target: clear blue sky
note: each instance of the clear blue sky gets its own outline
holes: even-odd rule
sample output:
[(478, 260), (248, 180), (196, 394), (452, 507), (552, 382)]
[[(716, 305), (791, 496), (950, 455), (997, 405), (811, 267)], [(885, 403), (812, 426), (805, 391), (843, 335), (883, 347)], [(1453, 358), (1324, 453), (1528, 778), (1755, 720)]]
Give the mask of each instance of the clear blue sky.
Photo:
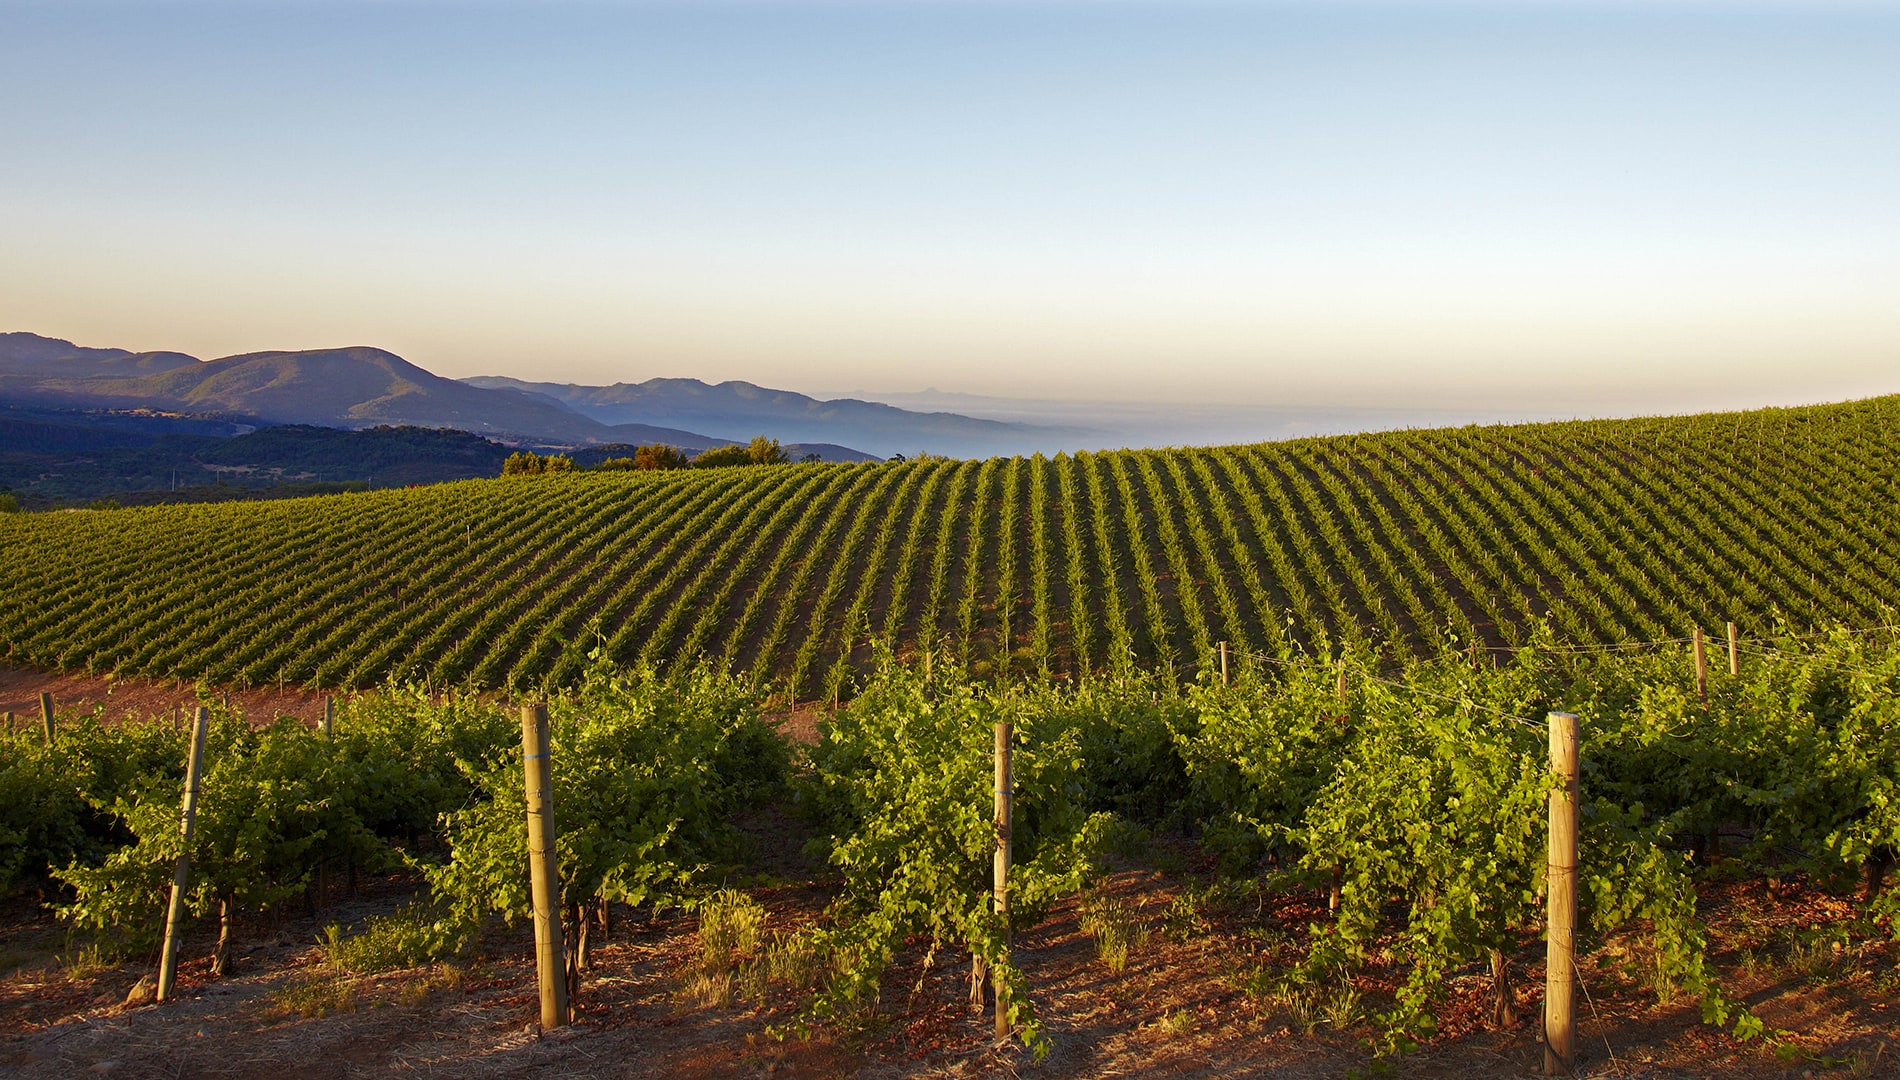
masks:
[(450, 376), (489, 373), (598, 382), (675, 374), (810, 389), (920, 390), (1155, 401), (1660, 410), (1900, 392), (1900, 7), (1886, 4), (1297, 3), (509, 4), (22, 4), (0, 0), (0, 325), (105, 345), (214, 354), (375, 343)]

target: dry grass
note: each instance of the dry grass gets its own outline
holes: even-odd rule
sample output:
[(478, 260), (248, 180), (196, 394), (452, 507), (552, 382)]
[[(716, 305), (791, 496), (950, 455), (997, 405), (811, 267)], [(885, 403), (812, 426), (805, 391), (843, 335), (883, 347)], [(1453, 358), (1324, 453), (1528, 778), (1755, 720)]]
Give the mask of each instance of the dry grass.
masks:
[(766, 973), (761, 951), (767, 914), (763, 906), (744, 892), (727, 888), (711, 896), (700, 906), (696, 953), (681, 972), (680, 996), (688, 1003), (728, 1008), (741, 996), (755, 999), (763, 993)]

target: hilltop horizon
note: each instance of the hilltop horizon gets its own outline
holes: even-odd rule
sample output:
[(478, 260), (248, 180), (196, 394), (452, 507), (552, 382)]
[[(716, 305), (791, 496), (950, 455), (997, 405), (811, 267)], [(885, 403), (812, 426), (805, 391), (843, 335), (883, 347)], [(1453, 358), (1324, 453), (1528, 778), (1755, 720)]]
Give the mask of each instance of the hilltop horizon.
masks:
[[(764, 386), (745, 380), (662, 373), (595, 384), (491, 375), (447, 379), (388, 350), (372, 346), (252, 351), (206, 360), (175, 350), (136, 352), (18, 331), (0, 333), (0, 401), (126, 406), (162, 401), (256, 420), (354, 427), (375, 423), (421, 423), (544, 445), (664, 442), (692, 450), (747, 440), (755, 434), (879, 456), (925, 452), (967, 457), (1146, 447), (1236, 445), (1293, 438), (1483, 424), (1678, 416), (1766, 408), (1791, 408), (1858, 400), (1900, 391), (1900, 382), (1863, 394), (1830, 398), (1713, 392), (1697, 403), (1662, 400), (1593, 406), (1531, 400), (1511, 405), (1426, 401), (1404, 406), (1297, 400), (1263, 404), (1038, 397), (929, 388), (921, 391), (808, 390)], [(71, 361), (88, 364), (85, 376), (134, 380), (80, 387), (51, 366)], [(273, 369), (268, 378), (223, 370), (261, 366)], [(499, 413), (493, 391), (508, 397)], [(324, 388), (325, 379), (340, 380), (345, 386)], [(451, 401), (433, 401), (425, 387)]]

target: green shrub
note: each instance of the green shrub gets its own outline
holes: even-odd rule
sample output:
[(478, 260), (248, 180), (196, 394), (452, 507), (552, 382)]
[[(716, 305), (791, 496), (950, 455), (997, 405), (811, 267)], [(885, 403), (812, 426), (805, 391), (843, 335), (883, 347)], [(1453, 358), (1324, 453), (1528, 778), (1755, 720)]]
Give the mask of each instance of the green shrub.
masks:
[[(219, 711), (208, 730), (204, 771), (190, 848), (191, 878), (185, 904), (199, 917), (217, 910), (221, 923), (220, 946), (213, 968), (221, 974), (228, 964), (240, 912), (262, 908), (303, 891), (313, 865), (312, 852), (321, 840), (361, 832), (360, 822), (324, 798), (330, 784), (326, 750), (309, 729), (289, 719), (255, 730), (237, 716)], [(80, 925), (121, 931), (137, 938), (148, 937), (162, 921), (173, 865), (184, 846), (177, 826), (183, 776), (154, 776), (108, 806), (134, 840), (95, 865), (70, 864), (54, 873), (73, 890), (74, 898), (59, 913)]]
[(415, 901), (390, 914), (369, 919), (357, 934), (345, 937), (339, 925), (326, 926), (323, 950), (325, 961), (336, 972), (353, 975), (368, 975), (411, 967), (454, 955), (466, 947), (475, 934), (472, 925), (429, 903)]
[[(567, 919), (578, 927), (600, 903), (659, 904), (679, 901), (716, 867), (736, 862), (744, 846), (732, 814), (779, 789), (789, 761), (784, 743), (760, 717), (757, 700), (737, 678), (699, 668), (665, 680), (648, 668), (616, 675), (597, 659), (578, 694), (550, 702), (550, 750), (556, 794), (557, 851)], [(423, 866), (433, 889), (457, 917), (471, 923), (493, 913), (511, 922), (530, 914), (527, 851), (522, 818), (523, 776), (518, 754), (503, 760), (461, 762), (476, 792), (470, 804), (441, 818), (450, 849), (447, 862)], [(580, 934), (567, 941), (579, 967)]]
[(136, 796), (147, 786), (183, 776), (185, 736), (159, 724), (105, 724), (96, 716), (61, 715), (57, 747), (47, 749), (39, 729), (0, 732), (0, 892), (74, 863), (96, 863), (133, 838), (110, 808), (121, 799)]

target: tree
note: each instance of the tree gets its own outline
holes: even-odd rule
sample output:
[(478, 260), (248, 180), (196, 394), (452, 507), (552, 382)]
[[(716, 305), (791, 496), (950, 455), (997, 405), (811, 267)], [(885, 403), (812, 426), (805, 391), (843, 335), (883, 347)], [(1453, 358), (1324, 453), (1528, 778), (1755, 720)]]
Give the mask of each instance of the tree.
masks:
[(638, 447), (631, 461), (631, 468), (642, 470), (653, 470), (684, 468), (691, 464), (685, 453), (677, 448), (666, 444), (657, 443)]
[(694, 467), (718, 467), (749, 464), (772, 465), (788, 463), (791, 459), (776, 439), (768, 439), (763, 435), (754, 437), (748, 445), (733, 445), (711, 448), (700, 453), (693, 461)]
[(571, 456), (563, 455), (541, 456), (530, 451), (520, 451), (510, 455), (504, 462), (502, 475), (536, 475), (577, 471)]
[(748, 460), (752, 463), (769, 465), (789, 462), (789, 455), (781, 448), (778, 439), (767, 439), (764, 435), (753, 437), (747, 449)]
[(747, 447), (738, 445), (729, 445), (705, 449), (693, 459), (693, 467), (704, 468), (723, 467), (748, 464), (752, 462)]

